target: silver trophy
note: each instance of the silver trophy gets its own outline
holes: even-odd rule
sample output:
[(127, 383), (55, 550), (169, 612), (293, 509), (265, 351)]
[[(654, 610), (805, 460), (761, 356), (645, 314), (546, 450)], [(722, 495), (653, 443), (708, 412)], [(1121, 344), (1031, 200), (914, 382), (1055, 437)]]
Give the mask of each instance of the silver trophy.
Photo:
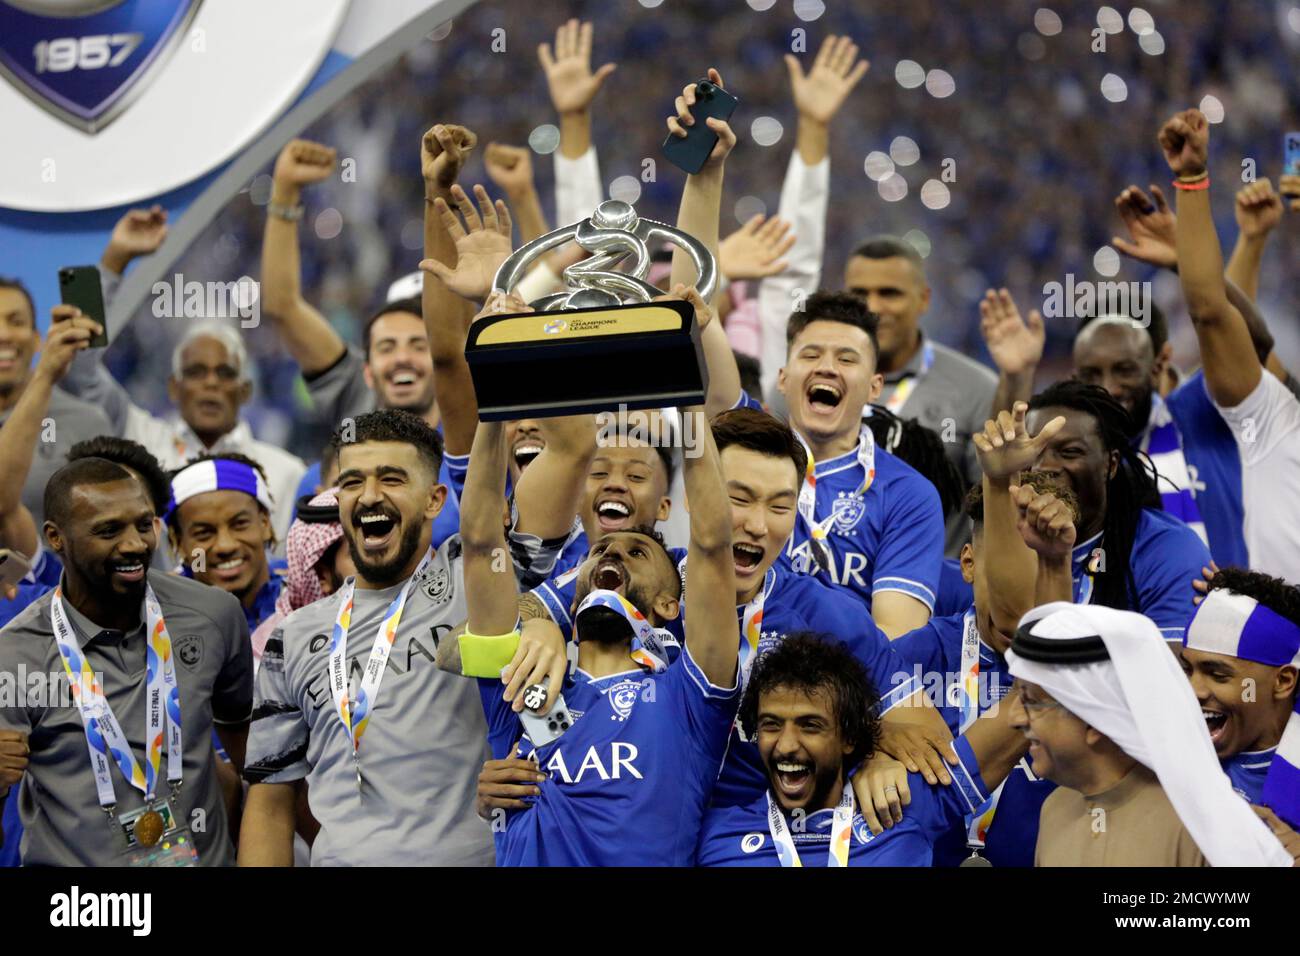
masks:
[[(716, 286), (716, 261), (705, 245), (690, 235), (663, 223), (638, 217), (632, 205), (612, 198), (601, 203), (590, 218), (555, 230), (520, 247), (500, 267), (494, 279), (493, 291), (510, 292), (536, 261), (546, 253), (572, 240), (592, 256), (565, 269), (562, 277), (567, 290), (538, 298), (528, 304), (536, 311), (596, 308), (645, 303), (664, 293), (644, 279), (650, 269), (650, 246), (663, 241), (683, 249), (690, 256), (696, 271), (695, 287), (705, 301), (709, 300)], [(614, 268), (626, 262), (624, 269)]]
[(645, 279), (651, 265), (651, 248), (665, 242), (684, 250), (695, 266), (695, 287), (706, 302), (716, 287), (716, 262), (704, 244), (677, 229), (658, 222), (639, 218), (630, 203), (607, 199), (589, 219), (551, 232), (522, 246), (503, 263), (495, 276), (493, 291), (510, 292), (541, 255), (574, 240), (592, 256), (563, 270), (564, 291), (534, 299), (527, 314), (485, 314), (469, 327), (466, 350), (481, 420), (503, 420), (616, 410), (701, 405), (707, 392), (708, 375), (693, 306), (681, 300), (650, 301), (663, 293)]

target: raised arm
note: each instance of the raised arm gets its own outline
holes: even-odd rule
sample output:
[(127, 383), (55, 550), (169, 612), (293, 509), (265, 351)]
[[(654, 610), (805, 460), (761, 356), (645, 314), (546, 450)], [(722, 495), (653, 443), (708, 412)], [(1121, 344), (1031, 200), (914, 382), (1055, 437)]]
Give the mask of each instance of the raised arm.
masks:
[(521, 473), (515, 492), (515, 501), (518, 514), (515, 530), (547, 540), (562, 537), (573, 526), (597, 444), (597, 432), (594, 417), (588, 414), (541, 420), (539, 424), (545, 444), (535, 460)]
[(90, 340), (101, 328), (99, 324), (85, 316), (74, 306), (60, 305), (53, 308), (52, 322), (36, 366), (20, 396), (0, 430), (0, 545), (32, 558), (40, 548), (33, 516), (22, 504), (21, 496), (37, 447), (41, 444), (46, 415), (53, 390), (65, 374), (76, 354), (88, 347)]
[[(100, 277), (106, 314), (111, 311), (114, 299), (128, 265), (137, 258), (155, 252), (165, 240), (168, 232), (166, 211), (160, 205), (128, 210), (115, 224), (99, 264)], [(102, 410), (109, 419), (115, 434), (121, 435), (125, 431), (127, 418), (132, 406), (128, 394), (103, 366), (101, 349), (79, 351), (60, 382), (63, 389)], [(122, 330), (122, 323), (110, 323), (108, 337), (110, 344)]]
[(1031, 468), (1048, 442), (1065, 424), (1065, 419), (1059, 416), (1046, 424), (1034, 438), (1029, 438), (1025, 425), (1026, 403), (1018, 401), (1011, 412), (999, 412), (996, 420), (987, 421), (983, 432), (972, 435), (983, 471), (984, 553), (988, 558), (984, 562), (990, 616), (994, 627), (1002, 633), (1014, 633), (1022, 616), (1034, 606), (1034, 586), (1037, 570), (1037, 558), (1024, 542), (1018, 529), (1019, 511), (1012, 497), (1011, 484), (1023, 470)]
[(1283, 213), (1282, 197), (1275, 192), (1268, 177), (1243, 186), (1237, 193), (1235, 200), (1235, 215), (1239, 230), (1238, 236), (1226, 270), (1226, 278), (1235, 284), (1252, 301), (1257, 300), (1259, 275), (1264, 251), (1270, 234), (1280, 221)]
[(1170, 168), (1182, 185), (1198, 189), (1178, 188), (1176, 234), (1179, 272), (1184, 294), (1200, 346), (1207, 387), (1212, 399), (1222, 407), (1236, 407), (1258, 386), (1263, 369), (1242, 314), (1229, 302), (1225, 287), (1221, 249), (1213, 221), (1208, 184), (1209, 123), (1199, 110), (1191, 109), (1175, 115), (1162, 127), (1158, 138)]
[(1030, 310), (1026, 321), (1022, 319), (1019, 309), (1007, 289), (1003, 288), (996, 292), (989, 288), (979, 305), (981, 333), (999, 374), (997, 387), (989, 415), (995, 417), (1000, 410), (1012, 408), (1017, 401), (1027, 402), (1032, 395), (1034, 378), (1045, 345), (1045, 329), (1041, 314), (1036, 310)]
[(1009, 696), (984, 712), (966, 731), (963, 737), (970, 746), (978, 765), (981, 777), (990, 792), (1004, 781), (1028, 750), (1029, 741), (1012, 723), (1010, 700)]
[[(685, 587), (685, 635), (692, 657), (712, 685), (732, 687), (736, 678), (739, 643), (739, 633), (735, 607), (735, 582), (730, 502), (725, 490), (719, 455), (704, 409), (698, 406), (681, 409), (683, 417), (694, 416), (695, 448), (683, 448), (685, 493), (690, 516), (690, 530)], [(693, 434), (683, 427), (683, 435)]]
[[(434, 370), (435, 396), (441, 416), (446, 452), (464, 456), (470, 449), (478, 419), (477, 403), (470, 372), (464, 353), (467, 328), (460, 316), (469, 301), (486, 299), (498, 267), (510, 254), (511, 217), (502, 200), (493, 204), (482, 186), (474, 186), (478, 211), (460, 185), (452, 185), (448, 195), (464, 218), (464, 226), (441, 195), (426, 207), (426, 257), (419, 265), (426, 272), (424, 316)], [(453, 268), (434, 255), (444, 236), (451, 243)], [(441, 220), (436, 230), (428, 221), (433, 218)], [(439, 304), (429, 307), (428, 298), (432, 295)], [(443, 307), (455, 299), (455, 308)], [(434, 292), (431, 287), (436, 285), (442, 291)], [(439, 241), (430, 245), (431, 237)]]
[(799, 296), (809, 296), (820, 286), (825, 244), (825, 227), (829, 197), (829, 140), (831, 123), (869, 68), (868, 60), (858, 58), (858, 48), (848, 36), (830, 35), (823, 41), (807, 73), (793, 54), (785, 54), (793, 104), (797, 113), (796, 145), (787, 168), (780, 197), (778, 216), (792, 224), (796, 240), (789, 252), (787, 268), (781, 273), (761, 280), (757, 293), (761, 335), (760, 369), (763, 397), (771, 397), (780, 368), (786, 363), (786, 324)]
[[(1150, 184), (1150, 197), (1136, 186), (1128, 186), (1115, 200), (1116, 208), (1126, 226), (1130, 238), (1113, 237), (1110, 244), (1133, 259), (1178, 273), (1177, 230), (1177, 217), (1170, 208), (1159, 185)], [(1250, 295), (1246, 294), (1233, 279), (1231, 264), (1223, 277), (1228, 301), (1241, 313), (1261, 362), (1280, 379), (1285, 379), (1287, 372), (1273, 351), (1274, 340)]]
[(592, 23), (571, 19), (556, 29), (554, 49), (545, 43), (539, 45), (538, 56), (546, 78), (551, 100), (559, 118), (560, 142), (554, 156), (557, 224), (565, 226), (591, 215), (603, 196), (596, 153), (591, 138), (592, 119), (591, 104), (605, 81), (616, 69), (615, 63), (607, 63), (593, 72), (590, 65), (593, 42)]
[[(704, 244), (716, 262), (719, 258), (719, 224), (725, 161), (736, 142), (735, 134), (726, 122), (709, 117), (705, 122), (718, 136), (718, 141), (699, 173), (688, 176), (677, 219), (677, 228)], [(701, 328), (701, 338), (709, 375), (709, 384), (705, 407), (710, 416), (735, 406), (740, 394), (740, 376), (729, 342), (720, 322), (712, 322)], [(667, 119), (670, 134), (686, 137), (686, 127), (695, 123), (690, 109), (695, 103), (695, 83), (690, 83), (676, 100), (676, 115)], [(673, 254), (670, 287), (675, 288), (694, 285), (697, 279), (692, 261), (684, 250), (675, 247)], [(715, 69), (709, 69), (708, 74), (710, 81), (722, 87), (722, 79)]]
[(334, 173), (336, 157), (334, 148), (297, 138), (284, 146), (276, 160), (262, 252), (262, 309), (303, 374), (309, 376), (325, 371), (339, 361), (346, 350), (345, 343), (321, 313), (302, 297), (298, 228), (302, 213), (301, 192), (304, 187), (324, 180)]
[(1073, 598), (1072, 554), (1076, 539), (1077, 506), (1068, 491), (1059, 487), (1048, 490), (1028, 483), (1011, 486), (1012, 499), (1017, 511), (1017, 527), (1023, 541), (1036, 555), (1037, 571), (1033, 602), (1034, 607), (1057, 601), (1071, 602)]
[(492, 142), (486, 148), (484, 155), (485, 170), (494, 183), (505, 192), (510, 206), (514, 210), (521, 237), (521, 245), (540, 237), (549, 231), (535, 185), (529, 149)]
[[(493, 636), (506, 634), (514, 630), (518, 621), (518, 588), (513, 566), (509, 556), (504, 525), (505, 491), (508, 462), (503, 422), (479, 422), (475, 433), (461, 505), (460, 532), (463, 549), (465, 589), (468, 611), (468, 631), (476, 635)], [(513, 312), (521, 309), (504, 294), (494, 294), (480, 315), (495, 311)]]

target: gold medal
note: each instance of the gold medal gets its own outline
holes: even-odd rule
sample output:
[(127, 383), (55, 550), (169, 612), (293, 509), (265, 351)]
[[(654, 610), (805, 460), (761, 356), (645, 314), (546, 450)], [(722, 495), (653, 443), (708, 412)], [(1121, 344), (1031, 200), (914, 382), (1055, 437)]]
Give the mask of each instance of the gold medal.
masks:
[(136, 821), (134, 831), (135, 838), (140, 845), (146, 847), (153, 847), (161, 838), (164, 831), (164, 824), (162, 815), (156, 811), (150, 810), (141, 815)]

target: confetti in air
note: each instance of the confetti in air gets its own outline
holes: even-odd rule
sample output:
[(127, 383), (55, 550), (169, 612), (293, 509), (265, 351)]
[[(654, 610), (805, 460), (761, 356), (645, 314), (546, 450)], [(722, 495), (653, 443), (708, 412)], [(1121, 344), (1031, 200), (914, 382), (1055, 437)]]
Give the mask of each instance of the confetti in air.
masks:
[(1062, 31), (1062, 22), (1060, 16), (1054, 11), (1048, 8), (1039, 8), (1034, 15), (1034, 26), (1039, 33), (1045, 36), (1056, 36)]
[(1096, 272), (1105, 277), (1112, 277), (1119, 273), (1120, 265), (1120, 257), (1116, 250), (1109, 246), (1103, 246), (1096, 251), (1093, 258), (1093, 266)]
[(559, 128), (551, 124), (544, 124), (537, 127), (529, 134), (528, 141), (530, 147), (535, 152), (542, 155), (550, 154), (558, 148), (560, 140), (560, 133)]
[(783, 127), (779, 120), (771, 116), (759, 116), (751, 122), (750, 133), (751, 137), (755, 143), (761, 146), (770, 146), (779, 142), (783, 135)]
[(641, 195), (641, 183), (637, 177), (629, 175), (623, 175), (613, 180), (609, 187), (609, 197), (630, 204), (635, 204)]
[(895, 165), (893, 161), (886, 153), (879, 151), (873, 151), (867, 155), (864, 164), (864, 169), (868, 177), (878, 182), (893, 174), (895, 170)]
[(915, 164), (920, 159), (920, 151), (916, 142), (908, 136), (898, 136), (890, 143), (889, 156), (897, 166), (909, 166)]
[(1100, 89), (1104, 98), (1110, 102), (1117, 103), (1125, 101), (1128, 94), (1127, 85), (1123, 79), (1114, 73), (1108, 73), (1101, 79)]

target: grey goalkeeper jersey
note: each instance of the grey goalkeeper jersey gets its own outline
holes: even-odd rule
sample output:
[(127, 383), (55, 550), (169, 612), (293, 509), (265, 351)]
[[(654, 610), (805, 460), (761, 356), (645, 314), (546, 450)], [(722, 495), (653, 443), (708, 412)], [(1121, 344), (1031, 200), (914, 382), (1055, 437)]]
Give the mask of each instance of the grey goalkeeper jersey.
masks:
[[(486, 726), (475, 682), (439, 670), (434, 662), (437, 641), (467, 618), (459, 535), (444, 542), (407, 601), (383, 679), (359, 748), (364, 787), (358, 792), (349, 736), (334, 706), (328, 678), (330, 640), (342, 596), (338, 593), (290, 614), (269, 638), (258, 674), (245, 774), (251, 783), (307, 780), (310, 809), (322, 826), (312, 848), (312, 865), (493, 865), (494, 857), (490, 827), (475, 815), (476, 779), (487, 756)], [(354, 699), (378, 626), (403, 585), (383, 590), (356, 589), (347, 645), (350, 696)]]

